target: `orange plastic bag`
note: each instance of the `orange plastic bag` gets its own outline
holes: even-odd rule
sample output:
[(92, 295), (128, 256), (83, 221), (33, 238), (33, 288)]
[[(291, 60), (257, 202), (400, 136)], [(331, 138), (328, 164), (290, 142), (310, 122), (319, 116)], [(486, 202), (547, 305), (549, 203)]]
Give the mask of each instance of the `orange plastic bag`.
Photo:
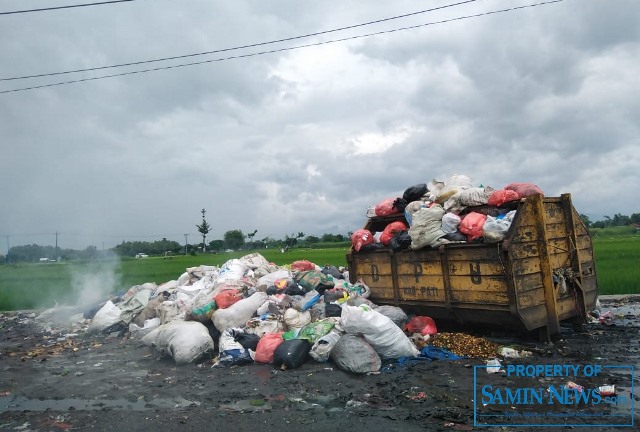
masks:
[(467, 236), (467, 240), (470, 241), (474, 240), (479, 237), (483, 235), (483, 226), (487, 219), (487, 215), (475, 212), (470, 212), (462, 218), (458, 230)]
[(397, 221), (389, 224), (384, 228), (383, 232), (380, 237), (380, 242), (387, 247), (390, 243), (392, 238), (398, 233), (402, 231), (407, 231), (408, 227), (403, 222)]
[(240, 291), (236, 289), (228, 289), (221, 292), (214, 297), (215, 302), (219, 309), (224, 309), (229, 307), (237, 302), (243, 298), (243, 297)]
[(500, 206), (506, 202), (516, 201), (520, 199), (520, 195), (515, 190), (499, 189), (501, 190), (496, 190), (492, 192), (488, 199), (488, 204), (491, 205)]
[(258, 342), (257, 346), (254, 360), (259, 363), (272, 363), (274, 359), (274, 354), (275, 350), (278, 346), (284, 342), (284, 340), (282, 337), (282, 331), (277, 333), (266, 333)]

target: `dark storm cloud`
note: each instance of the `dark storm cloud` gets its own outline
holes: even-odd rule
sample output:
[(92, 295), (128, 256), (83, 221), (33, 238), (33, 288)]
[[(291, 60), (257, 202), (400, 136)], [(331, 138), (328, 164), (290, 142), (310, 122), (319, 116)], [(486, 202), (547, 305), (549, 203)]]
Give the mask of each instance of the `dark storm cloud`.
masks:
[[(640, 90), (635, 76), (639, 66), (639, 7), (635, 1), (567, 0), (560, 3), (304, 49), (0, 95), (1, 182), (12, 186), (1, 193), (0, 234), (62, 232), (78, 248), (106, 240), (108, 246), (137, 236), (160, 235), (182, 242), (184, 233), (194, 233), (203, 206), (214, 229), (210, 238), (221, 238), (227, 229), (258, 230), (258, 237), (279, 237), (300, 231), (308, 235), (354, 231), (363, 225), (366, 208), (415, 184), (465, 173), (477, 184), (501, 187), (513, 181), (534, 182), (550, 195), (571, 192), (578, 211), (589, 214), (637, 213), (638, 191), (619, 194), (621, 186), (639, 184), (638, 129)], [(0, 27), (2, 77), (118, 64), (209, 51), (297, 36), (432, 8), (446, 2), (395, 2), (389, 3), (286, 1), (275, 4), (260, 2), (136, 2), (118, 6), (3, 17)], [(324, 41), (526, 4), (488, 1), (350, 30), (241, 51), (247, 53)], [(227, 57), (238, 51), (38, 79), (0, 82), (0, 90)], [(25, 9), (38, 3), (13, 1), (5, 9)], [(51, 236), (33, 242), (51, 243)]]

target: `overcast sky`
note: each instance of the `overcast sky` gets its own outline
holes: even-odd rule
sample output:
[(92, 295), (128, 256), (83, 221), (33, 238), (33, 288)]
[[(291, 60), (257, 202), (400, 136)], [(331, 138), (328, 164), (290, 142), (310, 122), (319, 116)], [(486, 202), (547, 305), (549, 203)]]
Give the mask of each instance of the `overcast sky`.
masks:
[[(526, 0), (482, 0), (416, 14), (427, 9), (452, 5), (456, 1), (254, 0), (139, 0), (106, 5), (0, 15), (0, 142), (0, 253), (9, 246), (29, 244), (54, 245), (56, 231), (60, 248), (112, 247), (123, 241), (168, 239), (196, 243), (202, 207), (212, 228), (207, 240), (222, 238), (226, 230), (258, 231), (255, 238), (279, 238), (301, 231), (308, 235), (351, 232), (364, 226), (367, 208), (389, 197), (400, 196), (407, 187), (464, 173), (476, 184), (500, 188), (511, 182), (534, 182), (550, 197), (570, 192), (577, 211), (595, 217), (640, 213), (640, 3), (636, 0), (570, 0), (493, 14), (485, 13), (532, 4)], [(1, 12), (77, 4), (82, 0), (3, 0)], [(13, 92), (17, 89), (205, 61), (201, 64)], [(122, 67), (15, 80), (9, 78), (118, 65), (179, 56), (188, 57)], [(281, 40), (291, 40), (192, 57), (188, 55)], [(272, 50), (279, 52), (228, 59)]]

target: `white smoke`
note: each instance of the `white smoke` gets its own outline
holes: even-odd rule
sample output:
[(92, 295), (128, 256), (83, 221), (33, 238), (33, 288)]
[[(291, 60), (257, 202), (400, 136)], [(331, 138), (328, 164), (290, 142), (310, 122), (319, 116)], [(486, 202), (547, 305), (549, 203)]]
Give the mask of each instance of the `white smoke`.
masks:
[(71, 275), (71, 298), (66, 299), (68, 303), (79, 307), (86, 307), (91, 306), (108, 299), (110, 295), (116, 291), (120, 284), (120, 277), (117, 271), (119, 267), (120, 263), (119, 257), (115, 254), (103, 255), (101, 259), (89, 262), (80, 266), (74, 266)]

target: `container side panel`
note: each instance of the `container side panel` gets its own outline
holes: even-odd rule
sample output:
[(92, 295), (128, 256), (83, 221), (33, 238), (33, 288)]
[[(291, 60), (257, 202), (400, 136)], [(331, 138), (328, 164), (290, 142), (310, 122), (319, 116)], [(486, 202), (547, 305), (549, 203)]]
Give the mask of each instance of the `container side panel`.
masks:
[(398, 274), (399, 295), (401, 300), (406, 301), (424, 300), (431, 302), (437, 302), (444, 303), (446, 300), (444, 289), (443, 276), (421, 275), (418, 279), (413, 275), (408, 275)]

